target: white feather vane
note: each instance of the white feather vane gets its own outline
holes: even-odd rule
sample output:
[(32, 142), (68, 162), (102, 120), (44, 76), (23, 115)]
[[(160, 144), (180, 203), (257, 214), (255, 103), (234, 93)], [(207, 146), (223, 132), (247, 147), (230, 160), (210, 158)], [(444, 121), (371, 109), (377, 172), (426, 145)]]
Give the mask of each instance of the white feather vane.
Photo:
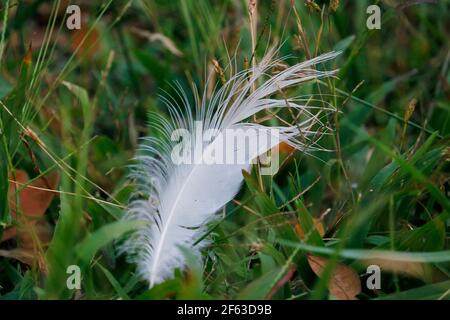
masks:
[[(322, 102), (319, 112), (309, 103), (314, 100), (311, 96), (292, 98), (285, 97), (284, 90), (310, 80), (333, 75), (335, 71), (318, 71), (315, 65), (334, 58), (339, 54), (331, 52), (287, 68), (274, 75), (269, 71), (283, 59), (275, 59), (276, 50), (270, 50), (258, 64), (249, 70), (237, 73), (208, 99), (205, 92), (201, 100), (194, 92), (196, 112), (192, 114), (189, 100), (183, 91), (179, 89), (179, 98), (183, 101), (182, 106), (167, 98), (162, 97), (169, 111), (171, 120), (155, 115), (150, 125), (159, 133), (158, 137), (148, 137), (143, 139), (136, 161), (131, 170), (130, 178), (136, 181), (137, 190), (131, 197), (125, 219), (150, 221), (147, 225), (128, 236), (119, 250), (126, 253), (130, 262), (137, 264), (137, 270), (152, 286), (172, 276), (175, 269), (185, 267), (185, 258), (179, 247), (186, 247), (200, 259), (200, 250), (205, 247), (206, 241), (193, 245), (206, 231), (207, 224), (216, 217), (216, 213), (237, 195), (243, 181), (242, 170), (248, 170), (254, 160), (282, 142), (305, 152), (320, 149), (316, 143), (318, 132), (327, 128), (318, 115), (322, 110), (333, 111), (333, 107)], [(295, 109), (302, 113), (300, 122), (293, 125), (270, 127), (252, 122), (248, 119), (260, 111), (287, 107)], [(204, 161), (203, 157), (217, 156), (222, 152), (235, 161)], [(227, 130), (232, 130), (235, 143), (228, 145), (224, 143)], [(245, 148), (241, 161), (237, 161), (235, 155)], [(190, 139), (180, 139), (180, 133), (190, 133)], [(278, 139), (261, 139), (273, 136), (274, 129)], [(214, 133), (205, 139), (204, 133), (209, 131)], [(174, 150), (182, 156), (174, 159)], [(255, 135), (245, 134), (249, 128)], [(282, 98), (273, 98), (278, 93)]]

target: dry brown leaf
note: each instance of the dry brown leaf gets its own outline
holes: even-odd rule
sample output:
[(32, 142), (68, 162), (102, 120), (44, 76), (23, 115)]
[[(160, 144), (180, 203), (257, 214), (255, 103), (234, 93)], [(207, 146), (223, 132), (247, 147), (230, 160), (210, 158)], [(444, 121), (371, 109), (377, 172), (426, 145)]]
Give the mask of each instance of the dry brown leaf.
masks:
[(278, 149), (279, 151), (284, 153), (289, 154), (295, 151), (296, 149), (290, 145), (284, 142), (282, 142), (278, 145)]
[(33, 181), (27, 186), (24, 185), (29, 181), (27, 173), (21, 170), (16, 170), (15, 175), (11, 179), (9, 193), (9, 202), (13, 217), (16, 217), (16, 198), (15, 196), (16, 190), (19, 190), (19, 211), (22, 215), (32, 219), (42, 217), (45, 213), (52, 200), (55, 193), (48, 190), (55, 190), (59, 182), (59, 174), (57, 171), (53, 171), (48, 174)]
[(3, 257), (17, 260), (25, 264), (32, 266), (36, 265), (42, 273), (46, 273), (47, 269), (45, 261), (42, 255), (37, 255), (32, 251), (27, 249), (17, 248), (16, 249), (4, 250), (0, 249), (0, 257)]
[(28, 222), (18, 228), (19, 242), (19, 246), (24, 249), (29, 249), (38, 250), (42, 248), (47, 246), (51, 240), (52, 236), (52, 228), (50, 224), (46, 221), (39, 221), (35, 223)]
[[(361, 286), (360, 279), (357, 273), (352, 268), (341, 263), (337, 263), (334, 269), (328, 284), (328, 289), (330, 293), (338, 299), (343, 300), (351, 300), (356, 299), (356, 297), (361, 291)], [(329, 260), (325, 258), (311, 255), (308, 255), (307, 258), (309, 265), (316, 275), (320, 277)]]
[[(45, 272), (46, 268), (44, 260), (44, 249), (51, 240), (52, 233), (52, 229), (49, 223), (42, 219), (43, 216), (47, 210), (55, 193), (50, 190), (55, 190), (59, 182), (59, 175), (56, 170), (33, 181), (29, 185), (25, 185), (29, 180), (28, 174), (22, 170), (16, 170), (14, 174), (10, 179), (9, 190), (9, 204), (12, 216), (15, 221), (15, 226), (8, 227), (4, 232), (0, 242), (8, 240), (17, 236), (18, 240), (18, 248), (10, 250), (1, 250), (1, 256), (13, 258), (30, 265), (37, 265), (41, 271)], [(18, 204), (19, 210), (16, 209)]]
[(9, 227), (3, 231), (2, 238), (1, 237), (0, 242), (6, 241), (15, 237), (17, 233), (17, 231), (16, 227)]
[(98, 52), (99, 52), (101, 48), (99, 40), (100, 38), (100, 34), (98, 30), (94, 28), (92, 30), (86, 27), (82, 27), (81, 29), (76, 31), (73, 36), (71, 45), (72, 51), (76, 52), (77, 56), (82, 57), (86, 55), (87, 58), (90, 59)]
[(34, 259), (33, 254), (33, 253), (23, 249), (15, 248), (17, 249), (5, 250), (1, 250), (0, 248), (0, 256), (3, 257), (18, 260), (25, 264), (32, 264)]
[(384, 271), (401, 274), (412, 277), (424, 280), (426, 281), (430, 279), (432, 275), (432, 271), (429, 265), (424, 263), (404, 261), (395, 261), (378, 258), (368, 259), (362, 260), (363, 266), (376, 265), (380, 267), (381, 271)]

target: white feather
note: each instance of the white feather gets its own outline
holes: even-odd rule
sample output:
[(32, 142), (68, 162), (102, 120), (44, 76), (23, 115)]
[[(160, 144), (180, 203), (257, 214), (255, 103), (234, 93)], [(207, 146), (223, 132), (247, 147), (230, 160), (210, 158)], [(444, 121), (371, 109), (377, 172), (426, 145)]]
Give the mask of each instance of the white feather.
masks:
[[(181, 144), (182, 150), (190, 156), (195, 155), (194, 148), (199, 145), (203, 147), (203, 155), (213, 150), (221, 142), (217, 136), (209, 142), (204, 142), (196, 132), (195, 121), (201, 121), (204, 130), (214, 129), (221, 134), (227, 129), (254, 129), (258, 136), (270, 135), (269, 127), (244, 121), (262, 110), (289, 107), (301, 110), (304, 120), (294, 126), (277, 127), (280, 131), (280, 140), (300, 150), (306, 151), (315, 149), (315, 125), (326, 127), (312, 111), (313, 107), (299, 104), (309, 99), (282, 98), (278, 99), (270, 97), (288, 88), (309, 80), (331, 75), (334, 72), (321, 72), (316, 69), (315, 65), (335, 57), (338, 53), (329, 53), (290, 67), (273, 76), (268, 75), (270, 70), (279, 60), (274, 59), (276, 51), (271, 49), (256, 67), (236, 74), (209, 99), (204, 98), (200, 101), (196, 94), (196, 117), (191, 113), (188, 99), (181, 89), (179, 93), (184, 105), (180, 107), (168, 99), (163, 97), (171, 116), (170, 121), (158, 115), (150, 125), (160, 133), (158, 138), (149, 137), (144, 139), (136, 163), (132, 168), (131, 178), (137, 181), (137, 191), (130, 201), (126, 219), (151, 221), (146, 227), (138, 230), (127, 238), (120, 249), (128, 255), (130, 261), (136, 263), (138, 271), (152, 286), (172, 276), (175, 268), (184, 268), (185, 262), (180, 246), (187, 247), (200, 258), (200, 251), (206, 244), (192, 245), (204, 233), (208, 222), (215, 218), (215, 213), (228, 203), (238, 192), (243, 181), (242, 170), (249, 170), (250, 161), (276, 146), (271, 143), (261, 146), (256, 138), (248, 142), (249, 152), (245, 158), (245, 163), (235, 164), (207, 164), (196, 161), (192, 164), (174, 164), (171, 153), (178, 142), (172, 141), (171, 136), (175, 129), (185, 129), (192, 134), (193, 141)], [(224, 153), (233, 154), (239, 150), (225, 148)], [(238, 140), (248, 139), (243, 135), (238, 135)], [(252, 92), (253, 85), (258, 87)]]

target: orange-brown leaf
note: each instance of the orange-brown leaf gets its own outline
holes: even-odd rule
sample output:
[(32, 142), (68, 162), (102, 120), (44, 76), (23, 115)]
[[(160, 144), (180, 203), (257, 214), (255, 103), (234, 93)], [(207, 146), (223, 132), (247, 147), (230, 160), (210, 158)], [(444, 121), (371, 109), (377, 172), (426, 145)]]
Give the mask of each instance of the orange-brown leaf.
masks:
[(28, 180), (28, 176), (27, 173), (21, 170), (16, 170), (15, 177), (12, 178), (13, 182), (10, 183), (10, 190), (9, 199), (10, 207), (13, 212), (13, 216), (15, 216), (16, 210), (15, 190), (19, 190), (19, 212), (23, 215), (37, 218), (43, 216), (51, 202), (55, 194), (56, 193), (48, 190), (55, 190), (59, 182), (59, 174), (57, 171), (53, 171), (45, 176), (39, 178), (33, 181), (30, 185), (26, 186), (25, 185)]
[(32, 266), (37, 266), (41, 272), (46, 273), (47, 271), (45, 261), (43, 255), (37, 254), (32, 250), (28, 249), (16, 248), (17, 249), (5, 250), (0, 249), (0, 257), (3, 257), (17, 260), (25, 264)]
[[(341, 263), (337, 263), (335, 266), (328, 284), (328, 289), (330, 293), (338, 299), (343, 300), (351, 300), (355, 298), (361, 291), (361, 285), (359, 277), (355, 270)], [(325, 258), (311, 255), (308, 255), (307, 259), (310, 266), (316, 275), (320, 277), (329, 260)]]
[(278, 145), (279, 151), (284, 153), (289, 154), (295, 151), (296, 149), (290, 145), (284, 142), (282, 142)]
[(91, 58), (100, 50), (100, 46), (99, 42), (100, 36), (99, 32), (96, 28), (91, 30), (87, 28), (82, 28), (74, 33), (72, 44), (72, 50), (77, 52), (77, 55), (81, 57), (85, 55), (89, 58)]
[(22, 170), (16, 170), (10, 179), (9, 190), (9, 203), (12, 217), (15, 219), (15, 226), (8, 227), (3, 234), (1, 241), (9, 240), (17, 235), (18, 239), (18, 247), (11, 250), (0, 250), (0, 256), (15, 259), (31, 266), (37, 266), (42, 273), (47, 271), (44, 256), (45, 249), (50, 241), (52, 234), (52, 228), (48, 222), (42, 219), (50, 204), (59, 183), (59, 175), (56, 170), (33, 181), (28, 185), (29, 178), (26, 172)]
[(383, 271), (401, 274), (412, 277), (420, 279), (426, 281), (430, 279), (432, 275), (432, 270), (430, 265), (424, 263), (407, 261), (395, 261), (379, 258), (373, 258), (371, 259), (366, 259), (361, 262), (366, 266), (373, 265), (377, 265)]
[(5, 229), (2, 235), (0, 242), (6, 241), (15, 237), (17, 233), (17, 231), (16, 227), (10, 227), (6, 229)]
[[(33, 247), (27, 244), (29, 240), (34, 238), (29, 234), (36, 231), (31, 226), (37, 223), (43, 224), (41, 219), (47, 210), (55, 193), (48, 190), (55, 190), (59, 182), (59, 173), (54, 171), (33, 181), (30, 185), (26, 185), (29, 179), (27, 173), (22, 170), (16, 170), (14, 174), (10, 179), (9, 190), (9, 203), (12, 217), (15, 219), (15, 227), (12, 226), (6, 229), (2, 236), (1, 241), (9, 240), (19, 234), (20, 242), (25, 244), (25, 247)], [(37, 232), (38, 236), (41, 235), (45, 241), (47, 236), (44, 237), (44, 233)], [(40, 226), (37, 231), (42, 231)], [(19, 208), (17, 211), (17, 202)], [(19, 215), (16, 214), (19, 210)]]

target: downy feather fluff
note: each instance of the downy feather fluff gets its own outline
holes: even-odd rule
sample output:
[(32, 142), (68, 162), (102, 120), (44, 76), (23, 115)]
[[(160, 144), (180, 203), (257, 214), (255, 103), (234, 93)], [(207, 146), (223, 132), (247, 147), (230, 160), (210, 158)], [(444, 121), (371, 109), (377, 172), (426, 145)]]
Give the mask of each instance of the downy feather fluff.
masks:
[[(243, 181), (242, 170), (249, 170), (249, 162), (277, 145), (258, 146), (257, 140), (249, 142), (250, 153), (246, 157), (246, 164), (206, 164), (199, 162), (191, 164), (174, 164), (171, 154), (176, 145), (180, 146), (179, 141), (172, 141), (172, 133), (177, 129), (184, 129), (191, 133), (193, 141), (181, 144), (181, 149), (191, 155), (194, 147), (198, 142), (204, 147), (203, 153), (210, 151), (219, 139), (214, 138), (204, 143), (195, 131), (195, 122), (200, 120), (204, 131), (210, 128), (222, 133), (225, 129), (253, 128), (260, 135), (270, 134), (267, 127), (250, 121), (253, 115), (263, 110), (290, 107), (302, 113), (302, 121), (294, 125), (279, 126), (279, 140), (299, 150), (306, 152), (316, 149), (317, 127), (328, 128), (321, 121), (310, 102), (312, 97), (287, 98), (283, 90), (313, 79), (333, 75), (335, 71), (325, 72), (317, 70), (315, 65), (335, 57), (337, 53), (329, 53), (295, 65), (275, 74), (271, 74), (271, 69), (284, 60), (275, 58), (276, 50), (269, 50), (263, 59), (254, 67), (236, 74), (207, 99), (205, 90), (202, 99), (194, 92), (196, 112), (192, 114), (188, 97), (180, 88), (179, 97), (183, 102), (181, 106), (168, 98), (162, 97), (170, 113), (170, 121), (159, 115), (154, 116), (150, 124), (153, 129), (159, 132), (158, 137), (150, 137), (144, 138), (129, 177), (136, 181), (137, 190), (131, 198), (125, 219), (150, 221), (147, 225), (131, 234), (121, 246), (121, 251), (126, 253), (130, 262), (136, 263), (138, 272), (149, 282), (151, 286), (173, 276), (174, 269), (185, 267), (185, 259), (180, 247), (186, 247), (200, 259), (200, 251), (207, 242), (203, 241), (194, 246), (195, 242), (205, 233), (207, 224), (216, 217), (216, 213), (237, 194)], [(333, 110), (332, 106), (324, 107), (322, 103), (320, 109)], [(228, 154), (237, 151), (224, 149)], [(236, 139), (246, 139), (239, 135)], [(273, 98), (277, 94), (282, 98)]]

